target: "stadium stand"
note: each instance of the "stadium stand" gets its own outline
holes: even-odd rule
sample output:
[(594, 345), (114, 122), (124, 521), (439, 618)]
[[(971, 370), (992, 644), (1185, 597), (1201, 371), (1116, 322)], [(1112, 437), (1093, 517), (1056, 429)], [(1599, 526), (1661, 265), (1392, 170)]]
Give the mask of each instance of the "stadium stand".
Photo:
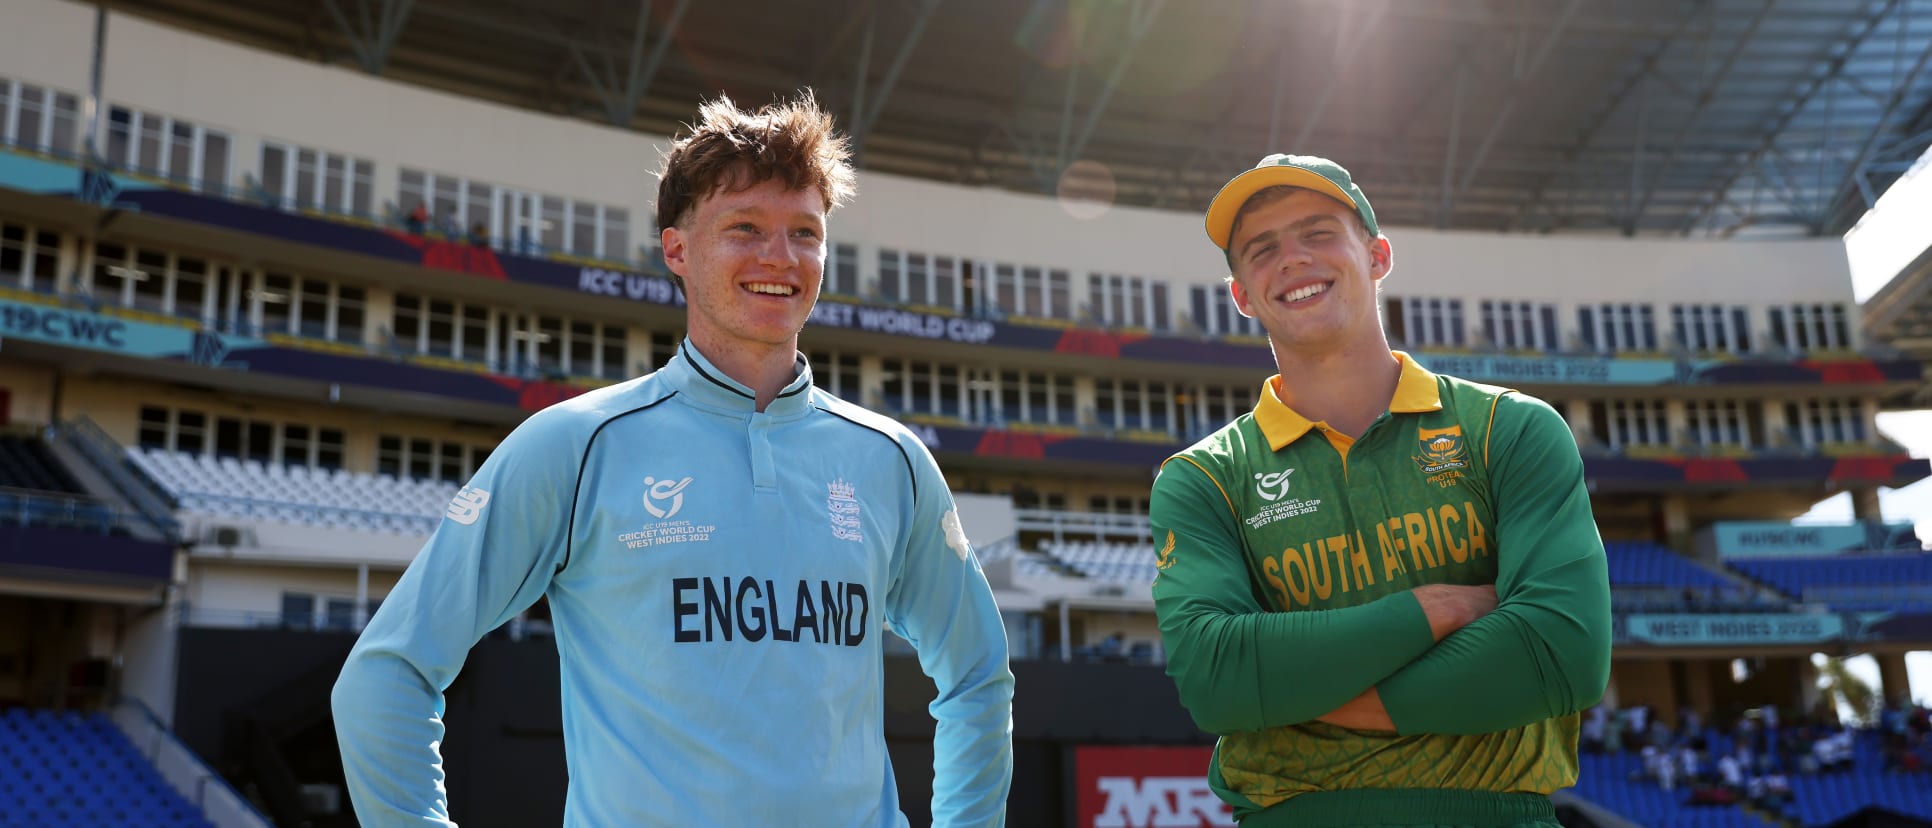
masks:
[(36, 438), (11, 434), (0, 435), (0, 487), (35, 490), (68, 494), (83, 495), (87, 493), (54, 455), (44, 442)]
[[(0, 537), (0, 705), (85, 707), (120, 692), (161, 713), (112, 720), (176, 791), (219, 773), (282, 825), (350, 826), (326, 695), (359, 626), (379, 608), (455, 492), (515, 425), (547, 405), (663, 366), (684, 335), (683, 301), (661, 263), (649, 177), (637, 174), (723, 65), (740, 102), (765, 97), (759, 76), (815, 85), (865, 152), (858, 197), (827, 231), (821, 300), (801, 343), (823, 390), (901, 418), (940, 462), (1003, 613), (1019, 687), (1012, 825), (1094, 825), (1082, 749), (1172, 750), (1196, 788), (1173, 787), (1173, 805), (1212, 802), (1192, 750), (1210, 742), (1176, 701), (1148, 589), (1156, 574), (1147, 485), (1165, 457), (1251, 408), (1270, 365), (1266, 336), (1228, 296), (1223, 258), (1199, 243), (1199, 208), (1253, 147), (1184, 129), (1182, 154), (1148, 152), (1146, 128), (1206, 121), (1193, 102), (1237, 112), (1253, 77), (1306, 77), (1326, 27), (1270, 32), (1276, 3), (1248, 0), (1239, 26), (1214, 9), (1135, 1), (1144, 30), (1084, 119), (1095, 140), (1052, 140), (1032, 98), (990, 101), (985, 89), (1066, 89), (1067, 113), (1096, 79), (1038, 62), (1028, 34), (1092, 29), (1080, 3), (751, 4), (771, 17), (748, 36), (726, 4), (692, 4), (635, 31), (664, 76), (640, 101), (588, 108), (575, 68), (619, 70), (601, 42), (514, 34), (556, 16), (618, 35), (630, 23), (527, 0), (488, 4), (401, 4), (356, 51), (362, 73), (302, 2), (11, 0), (0, 33), (0, 421)], [(1812, 653), (1875, 655), (1888, 697), (1904, 694), (1905, 652), (1932, 647), (1932, 566), (1894, 561), (1877, 497), (1932, 472), (1877, 430), (1878, 412), (1924, 404), (1925, 370), (1863, 327), (1840, 235), (1923, 145), (1932, 71), (1901, 77), (1899, 56), (1921, 53), (1926, 1), (1763, 4), (1761, 28), (1729, 3), (1660, 3), (1658, 15), (1617, 15), (1594, 5), (1491, 1), (1369, 4), (1342, 31), (1396, 27), (1457, 64), (1419, 63), (1394, 81), (1456, 77), (1454, 97), (1392, 87), (1423, 107), (1339, 107), (1299, 128), (1315, 151), (1346, 135), (1395, 134), (1351, 112), (1392, 111), (1423, 145), (1336, 149), (1372, 196), (1405, 264), (1376, 300), (1392, 342), (1432, 369), (1537, 395), (1572, 427), (1608, 557), (1618, 635), (1605, 707), (1672, 711), (1777, 705), (1807, 720), (1825, 705)], [(541, 601), (485, 638), (449, 696), (448, 800), (465, 826), (557, 824), (566, 786), (549, 605)], [(1636, 753), (1584, 755), (1578, 795), (1641, 826), (1825, 825), (1870, 804), (1926, 816), (1926, 774), (1887, 772), (1864, 740), (1851, 770), (1793, 778), (1797, 799), (1779, 812), (1700, 804), (1641, 778)], [(11, 718), (0, 725), (0, 824), (203, 824), (150, 801), (114, 800), (139, 769), (65, 780), (68, 799), (28, 798)], [(893, 757), (909, 822), (924, 822), (927, 682), (902, 647), (886, 650)], [(1461, 72), (1534, 52), (1558, 61), (1498, 95), (1464, 96)], [(1856, 523), (1796, 546), (1793, 519), (1835, 491), (1850, 492)], [(846, 19), (827, 49), (755, 48), (768, 33), (807, 36), (829, 16)], [(1434, 118), (1453, 135), (1442, 193), (1402, 189), (1434, 178), (1405, 159), (1442, 155)], [(875, 26), (902, 50), (883, 89), (866, 82)], [(1111, 164), (1109, 194), (1087, 203), (1066, 162)], [(1307, 94), (1363, 88), (1285, 84), (1269, 110), (1309, 112)], [(1135, 760), (1116, 769), (1145, 794), (1181, 778)], [(1195, 824), (1151, 801), (1113, 824)], [(1651, 91), (1704, 89), (1707, 107), (1650, 106)], [(92, 737), (36, 740), (35, 768)], [(1453, 134), (1473, 127), (1503, 142), (1458, 154)], [(1748, 92), (1709, 67), (1726, 49), (1753, 90)], [(62, 727), (97, 728), (98, 715), (36, 714)], [(1845, 88), (1892, 99), (1881, 108), (1838, 102)], [(1850, 556), (1732, 563), (1734, 553)], [(1348, 503), (1301, 476), (1295, 496)], [(841, 96), (855, 77), (861, 94), (850, 125)], [(958, 136), (975, 161), (933, 151)], [(198, 800), (214, 826), (244, 824)], [(1644, 176), (1605, 175), (1634, 155)], [(1704, 536), (1756, 539), (1726, 550)]]
[(241, 517), (317, 526), (399, 534), (429, 534), (459, 487), (450, 483), (335, 470), (265, 464), (258, 461), (148, 449), (128, 449), (129, 459), (176, 498), (184, 512)]
[(1137, 544), (1091, 541), (1073, 541), (1069, 542), (1047, 542), (1042, 545), (1042, 551), (1071, 572), (1107, 584), (1146, 586), (1152, 582), (1156, 573), (1153, 550), (1147, 544)]
[(154, 828), (214, 828), (212, 824), (168, 783), (106, 715), (13, 708), (0, 715), (0, 828), (117, 828), (136, 825)]
[(1895, 554), (1846, 554), (1816, 557), (1740, 558), (1728, 561), (1732, 568), (1803, 601), (1825, 603), (1840, 611), (1890, 611), (1932, 607), (1932, 554), (1914, 552)]
[(1932, 778), (1921, 772), (1905, 773), (1887, 769), (1881, 746), (1881, 735), (1874, 731), (1859, 731), (1854, 738), (1854, 760), (1846, 770), (1809, 775), (1799, 774), (1792, 777), (1793, 799), (1782, 815), (1806, 827), (1830, 825), (1867, 807), (1877, 806), (1911, 816), (1932, 819)]
[(1691, 791), (1686, 787), (1664, 792), (1656, 783), (1642, 778), (1642, 760), (1635, 752), (1614, 754), (1586, 754), (1580, 757), (1581, 766), (1575, 792), (1599, 805), (1649, 828), (1763, 828), (1767, 823), (1735, 806), (1690, 804)]
[(1668, 548), (1654, 543), (1630, 542), (1607, 542), (1605, 546), (1612, 586), (1671, 587), (1701, 589), (1718, 589), (1735, 586), (1732, 582), (1720, 577)]

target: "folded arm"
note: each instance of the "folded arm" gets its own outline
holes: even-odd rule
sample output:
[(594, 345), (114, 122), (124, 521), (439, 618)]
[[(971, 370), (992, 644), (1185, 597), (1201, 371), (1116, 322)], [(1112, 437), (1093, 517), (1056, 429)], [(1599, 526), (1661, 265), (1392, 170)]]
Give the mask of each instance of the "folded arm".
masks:
[(1167, 462), (1153, 487), (1151, 512), (1159, 571), (1152, 590), (1169, 667), (1182, 701), (1201, 728), (1216, 733), (1251, 731), (1313, 720), (1359, 694), (1426, 651), (1440, 637), (1470, 621), (1484, 609), (1479, 588), (1443, 586), (1393, 594), (1362, 605), (1332, 610), (1278, 612), (1267, 609), (1248, 559), (1233, 508), (1209, 473), (1185, 458)]
[(1610, 656), (1610, 601), (1605, 554), (1592, 514), (1581, 461), (1569, 428), (1555, 411), (1541, 401), (1511, 393), (1498, 402), (1489, 440), (1489, 473), (1497, 523), (1494, 533), (1499, 557), (1497, 609), (1440, 642), (1419, 659), (1378, 683), (1374, 696), (1359, 701), (1355, 714), (1380, 702), (1393, 729), (1403, 733), (1471, 734), (1504, 730), (1580, 711), (1599, 701), (1608, 682)]

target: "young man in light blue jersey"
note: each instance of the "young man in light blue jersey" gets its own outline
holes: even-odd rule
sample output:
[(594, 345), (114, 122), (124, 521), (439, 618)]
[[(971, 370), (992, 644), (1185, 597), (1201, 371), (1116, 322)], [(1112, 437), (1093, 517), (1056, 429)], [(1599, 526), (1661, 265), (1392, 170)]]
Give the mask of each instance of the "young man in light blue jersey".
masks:
[(883, 733), (882, 621), (916, 646), (923, 669), (938, 685), (932, 813), (935, 826), (999, 825), (1011, 780), (1011, 676), (1001, 619), (936, 464), (919, 440), (899, 424), (817, 390), (796, 341), (821, 288), (827, 216), (854, 188), (846, 144), (808, 93), (795, 101), (742, 112), (724, 98), (703, 106), (699, 123), (666, 155), (657, 204), (665, 260), (686, 291), (688, 336), (673, 359), (655, 373), (558, 404), (527, 419), (493, 452), (369, 623), (334, 686), (333, 709), (350, 793), (363, 826), (451, 825), (441, 762), (443, 695), (476, 640), (547, 595), (562, 662), (564, 743), (571, 776), (563, 822), (569, 826), (904, 826)]

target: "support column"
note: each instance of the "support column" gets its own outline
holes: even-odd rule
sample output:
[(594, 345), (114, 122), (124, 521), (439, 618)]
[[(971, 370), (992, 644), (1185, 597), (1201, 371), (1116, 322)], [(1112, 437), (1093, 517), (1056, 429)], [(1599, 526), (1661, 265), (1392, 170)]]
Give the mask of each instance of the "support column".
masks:
[(1660, 512), (1664, 544), (1683, 554), (1689, 555), (1693, 553), (1693, 541), (1688, 502), (1684, 495), (1672, 495), (1661, 496), (1658, 505)]
[(355, 605), (354, 625), (355, 629), (360, 630), (365, 626), (369, 618), (369, 568), (367, 563), (357, 565), (357, 579)]
[(1592, 432), (1592, 426), (1590, 420), (1590, 407), (1586, 401), (1573, 399), (1563, 402), (1562, 413), (1569, 426), (1575, 440), (1581, 445), (1588, 445)]
[(1786, 421), (1785, 402), (1780, 400), (1764, 400), (1761, 404), (1764, 427), (1764, 447), (1787, 449), (1796, 447), (1795, 435), (1789, 432), (1790, 424)]
[(1068, 603), (1063, 599), (1059, 606), (1059, 649), (1060, 659), (1063, 663), (1071, 661), (1070, 624), (1070, 613)]
[(1880, 521), (1882, 516), (1876, 487), (1863, 487), (1850, 490), (1854, 519), (1862, 521)]
[(359, 343), (380, 353), (388, 354), (388, 347), (391, 343), (395, 314), (395, 290), (387, 288), (375, 288), (365, 291), (364, 325), (359, 333)]
[[(1708, 723), (1714, 710), (1713, 686), (1712, 673), (1724, 663), (1710, 659), (1694, 659), (1685, 662), (1685, 697), (1680, 700), (1680, 707), (1695, 711)], [(1681, 728), (1682, 714), (1681, 709), (1676, 724)]]
[(1904, 655), (1900, 653), (1874, 654), (1873, 656), (1879, 668), (1882, 697), (1890, 702), (1908, 703), (1913, 699), (1913, 695)]
[(1800, 656), (1797, 660), (1797, 678), (1799, 698), (1799, 707), (1796, 712), (1800, 715), (1809, 715), (1817, 706), (1822, 696), (1818, 685), (1819, 671), (1808, 656)]

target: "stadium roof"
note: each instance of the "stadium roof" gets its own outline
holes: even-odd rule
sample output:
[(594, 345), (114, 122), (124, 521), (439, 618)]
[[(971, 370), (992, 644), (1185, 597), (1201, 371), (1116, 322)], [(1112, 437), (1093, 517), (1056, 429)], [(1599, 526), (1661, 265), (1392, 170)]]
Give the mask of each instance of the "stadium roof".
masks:
[[(1862, 309), (1866, 336), (1873, 341), (1898, 349), (1912, 359), (1932, 364), (1932, 247), (1928, 247), (1875, 294), (1865, 302)], [(1919, 402), (1932, 405), (1932, 383), (1921, 392)], [(1932, 217), (1927, 217), (1927, 223), (1932, 225)]]
[(1354, 170), (1386, 224), (1476, 229), (1692, 234), (1842, 234), (1932, 140), (1932, 0), (731, 0), (112, 0), (109, 7), (259, 47), (512, 105), (669, 134), (693, 115), (698, 99), (724, 91), (742, 102), (762, 102), (806, 84), (814, 87), (860, 144), (865, 169), (1032, 192), (1112, 195), (1120, 203), (1200, 210), (1225, 179), (1273, 150), (1329, 155)]

